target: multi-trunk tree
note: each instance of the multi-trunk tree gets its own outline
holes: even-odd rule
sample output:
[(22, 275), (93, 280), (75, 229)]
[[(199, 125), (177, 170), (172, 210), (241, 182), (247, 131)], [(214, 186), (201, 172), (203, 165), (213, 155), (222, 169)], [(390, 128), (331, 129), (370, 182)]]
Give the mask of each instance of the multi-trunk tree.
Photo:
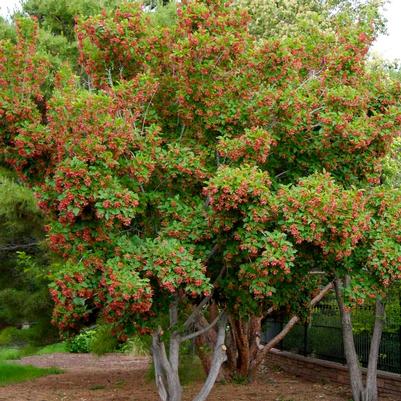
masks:
[[(213, 342), (214, 353), (202, 356), (209, 375), (196, 401), (205, 400), (224, 362), (225, 374), (253, 377), (269, 346), (260, 345), (260, 324), (265, 313), (282, 308), (301, 317), (330, 287), (330, 280), (363, 279), (362, 283), (375, 282), (375, 295), (398, 278), (399, 239), (396, 206), (386, 209), (379, 197), (394, 199), (399, 195), (375, 189), (380, 183), (382, 162), (400, 128), (399, 88), (383, 72), (366, 68), (366, 54), (375, 34), (371, 21), (358, 21), (331, 31), (313, 31), (290, 38), (257, 40), (248, 32), (248, 13), (221, 1), (183, 1), (178, 7), (176, 23), (166, 26), (158, 24), (137, 4), (125, 4), (115, 11), (79, 21), (76, 30), (80, 53), (79, 61), (89, 78), (87, 88), (82, 87), (66, 66), (56, 74), (51, 98), (43, 97), (48, 61), (35, 51), (34, 25), (24, 21), (17, 45), (5, 41), (1, 43), (0, 126), (4, 162), (15, 167), (20, 176), (36, 187), (40, 206), (51, 219), (48, 229), (50, 247), (68, 261), (50, 290), (55, 301), (54, 322), (64, 331), (73, 331), (99, 317), (113, 323), (119, 335), (150, 332), (158, 392), (162, 400), (179, 401), (182, 397), (178, 370), (180, 343), (196, 338), (201, 343)], [(348, 287), (344, 304), (365, 294), (369, 285)], [(328, 283), (312, 272), (317, 269), (327, 271)], [(383, 230), (388, 236), (388, 248), (379, 247)], [(340, 296), (344, 287), (337, 285)]]

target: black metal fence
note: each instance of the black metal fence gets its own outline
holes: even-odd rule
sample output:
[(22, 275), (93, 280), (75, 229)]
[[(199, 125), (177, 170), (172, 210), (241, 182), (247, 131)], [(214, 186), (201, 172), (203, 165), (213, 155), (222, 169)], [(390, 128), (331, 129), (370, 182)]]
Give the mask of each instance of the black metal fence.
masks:
[[(341, 322), (337, 306), (333, 302), (329, 302), (316, 307), (308, 323), (296, 325), (280, 344), (280, 349), (300, 354), (342, 363), (345, 363), (344, 351), (341, 328)], [(397, 373), (401, 373), (401, 326), (395, 327), (393, 323), (387, 321), (385, 327), (380, 345), (378, 367), (381, 370)], [(368, 320), (371, 319), (373, 324), (373, 315), (374, 311), (370, 308), (364, 308), (354, 320), (356, 320), (354, 338), (356, 349), (362, 366), (367, 366), (369, 355), (371, 337), (371, 333)], [(264, 329), (264, 340), (267, 341), (275, 336), (282, 328), (286, 321), (282, 321), (269, 319), (265, 322)]]

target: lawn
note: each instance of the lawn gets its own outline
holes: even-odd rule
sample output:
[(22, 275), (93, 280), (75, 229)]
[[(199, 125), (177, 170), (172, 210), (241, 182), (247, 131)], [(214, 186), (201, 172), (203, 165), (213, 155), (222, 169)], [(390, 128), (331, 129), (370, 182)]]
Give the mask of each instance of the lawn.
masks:
[(29, 380), (43, 376), (51, 374), (57, 374), (63, 372), (59, 369), (55, 368), (40, 368), (28, 365), (19, 365), (7, 362), (0, 362), (0, 386), (16, 383)]
[(21, 382), (47, 375), (61, 373), (62, 371), (56, 368), (40, 368), (28, 365), (19, 365), (8, 361), (19, 359), (25, 356), (35, 354), (42, 355), (57, 352), (65, 352), (65, 343), (59, 343), (50, 345), (40, 348), (29, 346), (23, 348), (11, 347), (0, 347), (0, 386)]
[(19, 359), (26, 356), (35, 355), (42, 355), (50, 353), (56, 353), (67, 352), (65, 343), (55, 343), (57, 344), (52, 344), (42, 347), (37, 347), (30, 345), (23, 347), (12, 347), (8, 346), (0, 347), (0, 361), (15, 360)]

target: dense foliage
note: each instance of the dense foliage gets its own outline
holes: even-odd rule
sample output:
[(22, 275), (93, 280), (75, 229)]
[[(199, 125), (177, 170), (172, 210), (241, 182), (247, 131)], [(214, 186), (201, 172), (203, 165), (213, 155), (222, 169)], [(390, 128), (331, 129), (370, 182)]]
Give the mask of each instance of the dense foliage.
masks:
[(228, 7), (223, 1), (197, 0), (180, 3), (174, 24), (163, 24), (134, 2), (89, 18), (79, 17), (76, 29), (80, 65), (85, 72), (88, 84), (82, 85), (66, 65), (56, 73), (44, 53), (37, 50), (37, 23), (20, 20), (17, 43), (5, 39), (0, 46), (0, 128), (3, 162), (13, 167), (22, 179), (35, 187), (42, 210), (51, 220), (47, 227), (50, 247), (67, 261), (50, 290), (55, 304), (54, 321), (63, 331), (74, 331), (100, 317), (113, 324), (121, 336), (137, 331), (154, 331), (163, 321), (163, 313), (179, 306), (179, 322), (205, 297), (230, 314), (232, 322), (248, 314), (259, 316), (269, 307), (301, 311), (322, 281), (309, 272), (322, 268), (329, 278), (351, 276), (353, 285), (347, 289), (350, 302), (376, 296), (400, 279), (401, 239), (399, 220), (401, 192), (381, 187), (383, 161), (401, 127), (400, 86), (383, 70), (366, 68), (366, 54), (377, 30), (369, 17), (332, 25), (332, 29), (300, 31), (297, 36), (255, 40), (248, 28), (249, 15), (237, 7)]
[(267, 0), (235, 0), (235, 4), (247, 10), (252, 19), (250, 29), (253, 34), (258, 37), (268, 38), (270, 36), (288, 37), (306, 33), (317, 30), (320, 31), (335, 32), (338, 26), (352, 23), (356, 20), (374, 23), (377, 31), (383, 30), (385, 26), (383, 18), (381, 14), (381, 6), (385, 3), (381, 0), (369, 0), (365, 1), (355, 0), (277, 0), (273, 1)]
[(12, 325), (19, 326), (25, 323), (34, 323), (34, 327), (24, 332), (22, 337), (14, 336), (9, 341), (21, 341), (43, 342), (52, 341), (55, 337), (57, 332), (50, 326), (52, 303), (48, 291), (49, 278), (47, 276), (50, 260), (46, 246), (43, 225), (43, 216), (37, 205), (32, 191), (17, 183), (16, 179), (6, 171), (2, 171), (0, 177), (0, 246), (1, 264), (0, 287), (0, 323), (1, 327)]
[[(227, 290), (218, 295), (224, 299), (243, 295), (242, 303), (248, 304), (247, 290), (274, 305), (274, 294), (287, 283), (303, 282), (310, 264), (302, 262), (302, 245), (307, 242), (340, 260), (350, 255), (367, 230), (371, 215), (363, 192), (342, 187), (380, 181), (380, 161), (386, 154), (400, 122), (396, 84), (364, 68), (364, 58), (371, 39), (365, 24), (344, 28), (344, 32), (276, 41), (272, 39), (256, 44), (246, 29), (247, 15), (217, 3), (190, 2), (180, 6), (177, 26), (158, 28), (137, 5), (126, 5), (116, 12), (87, 19), (77, 29), (82, 63), (98, 91), (81, 89), (67, 70), (59, 72), (54, 93), (45, 108), (41, 91), (46, 75), (46, 60), (35, 52), (35, 25), (21, 22), (18, 44), (4, 42), (2, 100), (4, 159), (16, 167), (22, 177), (37, 182), (45, 176), (46, 182), (40, 184), (40, 206), (55, 218), (48, 228), (52, 248), (70, 259), (67, 271), (52, 293), (58, 305), (54, 316), (65, 329), (100, 308), (111, 319), (127, 324), (140, 321), (137, 315), (165, 303), (165, 297), (177, 292), (194, 296), (210, 292), (210, 279), (217, 276), (222, 264), (226, 265)], [(324, 169), (331, 173), (318, 173), (299, 182), (299, 178)], [(280, 182), (291, 184), (277, 192)], [(18, 65), (7, 54), (17, 55)], [(219, 248), (209, 260), (208, 256), (215, 247)], [(293, 269), (296, 251), (300, 257)]]

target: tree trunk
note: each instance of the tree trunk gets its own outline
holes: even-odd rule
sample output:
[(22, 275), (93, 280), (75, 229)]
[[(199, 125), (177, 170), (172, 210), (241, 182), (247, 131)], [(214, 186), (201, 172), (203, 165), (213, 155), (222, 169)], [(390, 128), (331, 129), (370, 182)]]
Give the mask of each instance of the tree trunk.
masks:
[(379, 353), (379, 349), (380, 345), (384, 322), (384, 317), (385, 313), (384, 306), (381, 300), (377, 298), (376, 300), (375, 315), (375, 322), (373, 334), (371, 341), (370, 348), (367, 377), (366, 386), (364, 393), (363, 401), (378, 401), (377, 380), (377, 366)]
[(152, 336), (152, 353), (155, 375), (155, 380), (159, 395), (161, 401), (167, 401), (168, 397), (165, 373), (164, 373), (161, 361), (161, 349), (159, 341), (159, 333), (155, 332)]
[(249, 322), (240, 318), (230, 320), (230, 325), (235, 337), (237, 346), (237, 350), (236, 375), (239, 378), (247, 378), (248, 374), (249, 367), (250, 361), (250, 351), (249, 334), (248, 330)]
[(229, 382), (231, 381), (236, 370), (237, 362), (237, 346), (234, 335), (233, 331), (231, 329), (231, 325), (229, 325), (229, 329), (226, 336), (226, 342), (227, 350), (226, 352), (227, 356), (227, 360), (223, 365), (221, 371), (221, 379), (224, 381)]
[[(258, 368), (262, 364), (266, 357), (269, 351), (283, 340), (284, 338), (301, 319), (297, 316), (293, 316), (287, 323), (284, 327), (280, 333), (279, 333), (265, 345), (260, 345), (258, 341), (256, 344), (258, 349), (258, 351), (251, 363), (248, 376), (248, 381), (251, 382), (255, 379)], [(310, 308), (315, 307), (333, 287), (333, 283), (329, 283), (311, 300), (310, 304)], [(261, 340), (257, 336), (255, 340)]]
[[(377, 378), (377, 368), (381, 338), (383, 329), (385, 309), (382, 300), (378, 298), (376, 299), (375, 314), (375, 321), (373, 333), (370, 345), (370, 351), (367, 371), (366, 386), (363, 383), (362, 373), (356, 351), (353, 337), (351, 315), (349, 311), (345, 308), (343, 297), (341, 290), (341, 280), (337, 279), (335, 282), (336, 296), (341, 315), (344, 349), (349, 372), (352, 393), (354, 401), (378, 401)], [(345, 276), (344, 283), (345, 287), (349, 285), (349, 278)]]
[(201, 335), (194, 340), (195, 346), (195, 350), (196, 354), (199, 358), (202, 365), (203, 370), (207, 376), (208, 372), (209, 373), (211, 365), (211, 358), (209, 348), (210, 341), (207, 340), (205, 335)]
[[(220, 372), (219, 380), (230, 381), (235, 377), (241, 377), (246, 378), (248, 382), (252, 382), (260, 365), (265, 359), (269, 351), (279, 343), (291, 330), (295, 325), (300, 320), (298, 316), (293, 316), (285, 326), (281, 332), (266, 345), (261, 345), (260, 341), (262, 317), (258, 317), (254, 316), (246, 321), (240, 318), (230, 316), (229, 321), (229, 329), (226, 340), (227, 348), (226, 353), (227, 359)], [(203, 347), (197, 347), (197, 353), (201, 360), (206, 373), (208, 375), (211, 365), (211, 354), (207, 352), (207, 348), (212, 349), (215, 339), (216, 334), (215, 330), (210, 330), (196, 342)], [(332, 282), (323, 288), (310, 302), (310, 308), (315, 307), (333, 287)], [(203, 317), (196, 319), (196, 324), (197, 330), (207, 326), (210, 323)], [(271, 313), (274, 309), (270, 308), (267, 314)]]
[[(217, 333), (214, 327), (208, 331), (197, 337), (195, 341), (196, 352), (202, 364), (205, 373), (208, 376), (212, 362), (212, 356), (210, 352), (216, 342)], [(204, 316), (200, 315), (196, 319), (194, 323), (196, 330), (201, 330), (209, 325), (209, 323)]]
[(176, 298), (170, 305), (169, 311), (170, 315), (170, 326), (172, 329), (169, 346), (169, 356), (167, 356), (165, 345), (161, 338), (163, 333), (160, 327), (152, 334), (152, 352), (154, 364), (156, 384), (161, 401), (182, 401), (182, 389), (178, 373), (180, 341), (180, 337), (175, 328), (178, 321), (178, 301)]
[[(175, 366), (175, 356), (169, 360), (166, 352), (164, 342), (160, 339), (162, 332), (159, 328), (152, 336), (152, 353), (154, 364), (156, 384), (161, 401), (181, 401), (182, 397), (182, 390), (178, 373), (178, 364)], [(176, 339), (172, 340), (176, 342)]]
[(180, 346), (182, 342), (194, 339), (209, 332), (217, 323), (218, 327), (217, 334), (215, 334), (214, 352), (211, 361), (208, 376), (200, 392), (194, 399), (194, 401), (205, 401), (215, 383), (220, 371), (221, 366), (226, 359), (226, 348), (224, 344), (227, 324), (227, 319), (225, 314), (217, 315), (214, 320), (210, 323), (199, 315), (200, 307), (193, 311), (191, 315), (184, 324), (184, 327), (187, 331), (197, 320), (208, 323), (196, 331), (185, 335), (178, 332), (178, 297), (176, 297), (170, 305), (169, 311), (170, 317), (170, 323), (169, 327), (170, 331), (169, 354), (167, 354), (164, 342), (162, 339), (163, 332), (160, 326), (152, 335), (152, 354), (154, 363), (155, 379), (156, 384), (159, 395), (161, 401), (182, 401), (182, 389), (178, 371)]
[(230, 340), (228, 353), (228, 363), (226, 365), (226, 375), (231, 378), (235, 377), (239, 378), (248, 379), (250, 369), (252, 362), (256, 357), (259, 351), (256, 339), (260, 337), (262, 316), (253, 316), (247, 319), (237, 317), (237, 318), (231, 316), (229, 320), (230, 326)]
[(198, 394), (192, 401), (205, 401), (213, 387), (215, 383), (219, 373), (221, 366), (226, 359), (226, 348), (224, 344), (225, 340), (225, 335), (227, 323), (227, 320), (224, 314), (220, 319), (218, 323), (218, 327), (217, 338), (216, 343), (214, 348), (214, 352), (210, 369), (208, 376), (202, 388)]
[[(352, 328), (351, 313), (345, 308), (342, 290), (342, 284), (341, 280), (337, 279), (335, 281), (335, 288), (337, 301), (341, 317), (344, 350), (346, 361), (348, 366), (351, 388), (353, 399), (355, 401), (363, 401), (364, 386), (363, 385), (362, 374), (359, 363), (358, 356), (356, 352)], [(349, 284), (349, 279), (347, 276), (344, 281), (344, 285), (346, 288)]]
[[(259, 317), (255, 317), (251, 318), (249, 327), (250, 345), (250, 361), (252, 362), (256, 358), (258, 353), (260, 350), (260, 339), (262, 328), (262, 323), (263, 317), (261, 316), (257, 316)], [(249, 364), (249, 368), (250, 366), (252, 364)]]

